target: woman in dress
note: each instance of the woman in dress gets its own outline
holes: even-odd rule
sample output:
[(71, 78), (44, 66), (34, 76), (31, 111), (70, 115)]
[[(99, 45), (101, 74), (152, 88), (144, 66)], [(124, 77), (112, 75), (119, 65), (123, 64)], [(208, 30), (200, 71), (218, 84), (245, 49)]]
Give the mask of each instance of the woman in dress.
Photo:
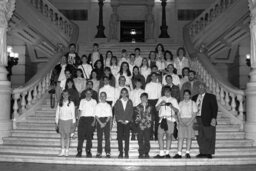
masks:
[(141, 88), (144, 89), (145, 87), (145, 83), (146, 85), (144, 76), (140, 74), (140, 71), (138, 66), (134, 66), (133, 68), (133, 72), (132, 81), (133, 89), (135, 89), (136, 81), (139, 80), (140, 80), (142, 85)]
[(150, 76), (151, 70), (148, 63), (148, 59), (147, 58), (143, 58), (142, 63), (140, 67), (140, 71), (141, 75), (143, 75), (145, 79), (146, 80), (148, 76), (149, 74)]
[(178, 153), (173, 157), (176, 158), (182, 158), (182, 152), (183, 142), (185, 138), (186, 140), (186, 153), (185, 157), (187, 158), (191, 158), (190, 155), (190, 151), (192, 140), (193, 137), (195, 136), (193, 128), (193, 124), (195, 119), (197, 110), (197, 106), (195, 102), (191, 100), (191, 94), (190, 90), (184, 90), (184, 100), (179, 103), (180, 111), (178, 114)]

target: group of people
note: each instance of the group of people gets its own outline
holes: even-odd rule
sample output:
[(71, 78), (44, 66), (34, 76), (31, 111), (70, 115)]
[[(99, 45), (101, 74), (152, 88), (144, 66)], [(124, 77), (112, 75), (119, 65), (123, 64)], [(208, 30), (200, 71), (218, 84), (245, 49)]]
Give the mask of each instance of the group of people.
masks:
[[(117, 128), (117, 135), (119, 155), (118, 158), (129, 158), (129, 141), (137, 138), (139, 147), (139, 158), (149, 158), (150, 146), (150, 140), (157, 140), (159, 144), (159, 154), (153, 158), (171, 158), (170, 151), (174, 131), (178, 128), (178, 147), (177, 154), (172, 158), (182, 158), (182, 152), (183, 140), (186, 139), (186, 152), (185, 157), (190, 158), (190, 151), (192, 138), (197, 137), (199, 148), (199, 154), (195, 157), (204, 158), (211, 158), (215, 152), (216, 122), (218, 108), (215, 95), (206, 92), (206, 85), (197, 79), (195, 71), (191, 70), (189, 60), (186, 56), (186, 50), (182, 47), (178, 48), (175, 58), (171, 51), (165, 50), (163, 45), (159, 43), (154, 50), (150, 52), (148, 57), (142, 57), (140, 53), (140, 48), (135, 48), (134, 53), (128, 54), (126, 49), (122, 49), (120, 57), (115, 57), (111, 51), (107, 51), (104, 57), (100, 52), (99, 45), (95, 43), (92, 51), (88, 56), (84, 55), (80, 58), (76, 51), (76, 45), (71, 43), (69, 52), (61, 58), (60, 64), (55, 67), (52, 74), (51, 83), (55, 90), (55, 94), (58, 102), (55, 121), (61, 136), (61, 151), (59, 156), (69, 156), (69, 151), (70, 137), (72, 137), (76, 129), (78, 133), (77, 157), (81, 157), (84, 140), (86, 140), (86, 157), (93, 157), (91, 152), (93, 135), (96, 127), (97, 133), (97, 152), (96, 157), (102, 157), (102, 142), (104, 133), (105, 145), (105, 151), (107, 159), (111, 157), (110, 131), (115, 124)], [(197, 136), (194, 129), (198, 132)]]

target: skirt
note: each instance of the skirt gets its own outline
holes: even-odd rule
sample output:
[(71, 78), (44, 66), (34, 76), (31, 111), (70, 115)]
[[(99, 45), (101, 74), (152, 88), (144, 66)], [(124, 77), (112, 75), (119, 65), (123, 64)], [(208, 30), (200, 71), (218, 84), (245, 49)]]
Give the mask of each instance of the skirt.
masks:
[[(195, 133), (193, 129), (193, 121), (190, 125), (186, 126), (179, 124), (178, 125), (178, 137), (181, 138), (186, 138), (190, 139), (195, 137)], [(187, 122), (191, 119), (189, 118), (182, 118), (181, 120), (184, 122)]]
[(69, 138), (71, 133), (72, 133), (72, 126), (73, 124), (72, 119), (70, 120), (59, 120), (59, 133), (62, 134), (60, 135), (65, 137), (63, 138)]

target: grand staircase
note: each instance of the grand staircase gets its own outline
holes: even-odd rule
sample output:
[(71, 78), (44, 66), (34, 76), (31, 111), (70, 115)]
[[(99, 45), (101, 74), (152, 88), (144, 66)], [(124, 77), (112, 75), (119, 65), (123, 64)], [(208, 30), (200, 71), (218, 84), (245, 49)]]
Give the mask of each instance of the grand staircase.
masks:
[[(28, 116), (23, 121), (17, 122), (16, 127), (11, 133), (11, 136), (3, 139), (4, 144), (0, 146), (0, 161), (30, 162), (43, 163), (74, 164), (106, 165), (127, 165), (150, 166), (166, 166), (189, 165), (212, 165), (251, 164), (255, 163), (256, 153), (256, 149), (253, 145), (252, 140), (245, 139), (245, 132), (240, 130), (240, 124), (231, 124), (230, 119), (225, 116), (222, 112), (219, 112), (218, 119), (216, 149), (216, 154), (213, 159), (198, 159), (194, 157), (190, 159), (153, 159), (152, 157), (158, 154), (159, 150), (157, 141), (151, 141), (150, 159), (138, 159), (138, 145), (137, 140), (133, 141), (130, 141), (129, 159), (118, 159), (117, 157), (119, 153), (118, 150), (116, 136), (116, 128), (114, 127), (111, 132), (111, 159), (103, 158), (95, 158), (97, 147), (97, 136), (95, 131), (94, 135), (93, 146), (92, 150), (93, 158), (75, 158), (77, 143), (77, 135), (71, 142), (70, 157), (56, 157), (60, 149), (60, 135), (55, 132), (55, 109), (50, 108), (50, 100), (48, 95), (43, 101), (40, 107), (36, 111), (36, 112)], [(198, 146), (196, 140), (193, 140), (191, 154), (192, 157), (198, 154)], [(171, 153), (172, 157), (177, 151), (177, 142), (176, 140), (172, 144)], [(182, 152), (186, 152), (184, 148)]]
[[(30, 0), (27, 4), (29, 8), (36, 8), (31, 12), (43, 17), (48, 18), (48, 22), (52, 23), (50, 31), (53, 35), (60, 28), (66, 36), (62, 37), (58, 36), (64, 47), (50, 53), (54, 58), (48, 60), (46, 66), (29, 81), (25, 86), (14, 89), (12, 94), (13, 100), (13, 129), (10, 136), (3, 138), (3, 143), (0, 147), (0, 161), (66, 164), (107, 165), (150, 166), (168, 166), (201, 165), (235, 165), (256, 164), (256, 149), (254, 141), (246, 138), (244, 127), (244, 113), (245, 95), (243, 91), (235, 88), (218, 74), (209, 60), (212, 54), (200, 53), (204, 50), (201, 45), (209, 46), (207, 47), (213, 49), (212, 43), (217, 41), (206, 37), (204, 33), (210, 34), (211, 30), (207, 29), (222, 19), (224, 15), (232, 13), (242, 1), (238, 0), (226, 0), (227, 4), (220, 4), (224, 1), (217, 1), (191, 24), (185, 27), (184, 32), (184, 45), (192, 59), (192, 67), (197, 73), (201, 80), (205, 82), (209, 91), (216, 95), (219, 107), (217, 131), (216, 152), (213, 159), (198, 159), (194, 157), (198, 152), (198, 146), (196, 140), (193, 140), (191, 153), (192, 159), (153, 159), (152, 157), (158, 153), (158, 145), (157, 141), (151, 141), (150, 159), (138, 159), (138, 145), (137, 141), (130, 141), (129, 159), (117, 159), (118, 153), (115, 126), (111, 132), (111, 158), (95, 158), (97, 145), (97, 138), (96, 131), (94, 134), (93, 147), (92, 151), (94, 158), (75, 158), (77, 142), (77, 135), (71, 142), (70, 157), (56, 157), (60, 149), (60, 135), (55, 132), (54, 118), (55, 116), (55, 109), (50, 108), (50, 100), (48, 92), (50, 80), (51, 72), (53, 68), (65, 51), (67, 43), (72, 42), (76, 42), (78, 32), (76, 26), (70, 24), (59, 11), (46, 0), (40, 1)], [(100, 50), (104, 55), (107, 50), (111, 49), (116, 56), (120, 56), (121, 49), (126, 49), (131, 53), (135, 47), (140, 47), (142, 56), (147, 57), (150, 50), (154, 50), (155, 44), (142, 44), (116, 43), (114, 44), (100, 44)], [(221, 28), (219, 37), (224, 36), (227, 29), (235, 28), (235, 24), (239, 20), (247, 15), (246, 10), (240, 10), (245, 14), (239, 18), (233, 17), (233, 25), (229, 23), (230, 28)], [(86, 54), (90, 53), (92, 45), (79, 44), (79, 54)], [(165, 48), (172, 51), (175, 55), (175, 50), (181, 45), (165, 44)], [(177, 140), (172, 143), (171, 153), (172, 157), (177, 151)], [(24, 3), (17, 12), (17, 16), (23, 16), (18, 14), (23, 14), (22, 8), (27, 9)], [(59, 40), (50, 40), (50, 38), (44, 38), (56, 44)], [(68, 23), (67, 27), (63, 27), (63, 19)], [(244, 29), (238, 35), (244, 35)], [(53, 9), (55, 17), (50, 14)], [(48, 8), (41, 8), (46, 5)], [(33, 22), (33, 27), (36, 27)]]

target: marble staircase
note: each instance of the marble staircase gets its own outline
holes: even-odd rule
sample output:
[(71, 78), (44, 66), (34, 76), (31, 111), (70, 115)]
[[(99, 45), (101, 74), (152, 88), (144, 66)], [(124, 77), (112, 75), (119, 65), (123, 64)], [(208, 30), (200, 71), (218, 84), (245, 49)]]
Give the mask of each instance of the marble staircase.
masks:
[[(240, 126), (235, 124), (231, 124), (230, 119), (226, 117), (222, 112), (219, 112), (218, 117), (216, 152), (213, 159), (198, 159), (193, 156), (198, 155), (198, 146), (196, 140), (193, 139), (191, 153), (192, 159), (152, 159), (158, 152), (158, 145), (157, 141), (151, 141), (150, 159), (138, 159), (138, 145), (137, 141), (130, 141), (129, 159), (118, 159), (118, 150), (116, 136), (116, 128), (114, 127), (111, 132), (111, 159), (103, 158), (95, 158), (97, 146), (97, 136), (95, 131), (94, 135), (93, 146), (92, 150), (93, 158), (75, 158), (77, 143), (77, 134), (71, 142), (70, 155), (69, 157), (56, 157), (60, 149), (60, 143), (59, 139), (60, 135), (56, 133), (54, 124), (55, 110), (50, 108), (50, 100), (48, 96), (43, 102), (41, 106), (34, 113), (29, 116), (27, 116), (25, 120), (17, 122), (17, 128), (12, 131), (10, 136), (3, 139), (3, 143), (0, 147), (0, 161), (25, 162), (45, 163), (68, 164), (106, 165), (118, 165), (141, 166), (167, 166), (190, 165), (226, 165), (255, 164), (256, 158), (256, 149), (253, 145), (253, 141), (251, 140), (245, 139), (245, 132), (240, 130)], [(177, 142), (176, 140), (172, 142), (171, 155), (172, 157), (177, 151)]]

